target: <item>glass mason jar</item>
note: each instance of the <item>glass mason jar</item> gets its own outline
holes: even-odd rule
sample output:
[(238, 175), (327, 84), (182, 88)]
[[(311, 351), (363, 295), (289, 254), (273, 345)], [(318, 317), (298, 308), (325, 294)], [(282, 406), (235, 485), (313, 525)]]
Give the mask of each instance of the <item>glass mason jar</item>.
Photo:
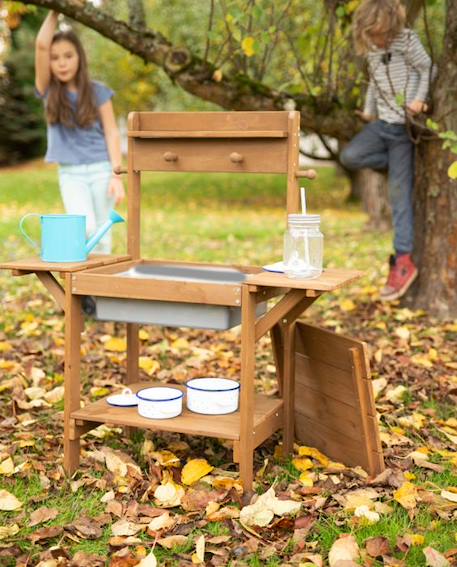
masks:
[(323, 235), (320, 231), (320, 215), (290, 214), (288, 217), (288, 229), (285, 234), (284, 239), (284, 270), (287, 277), (298, 279), (309, 279), (318, 277), (322, 273), (323, 259)]

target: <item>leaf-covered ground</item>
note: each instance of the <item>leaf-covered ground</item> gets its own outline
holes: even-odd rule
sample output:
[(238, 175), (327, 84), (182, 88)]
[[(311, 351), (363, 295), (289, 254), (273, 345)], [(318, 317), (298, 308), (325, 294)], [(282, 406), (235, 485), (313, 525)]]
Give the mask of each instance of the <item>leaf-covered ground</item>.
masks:
[[(326, 266), (360, 267), (367, 275), (352, 287), (320, 299), (306, 315), (306, 321), (367, 341), (387, 471), (370, 480), (364, 470), (333, 462), (313, 448), (296, 445), (294, 455), (283, 458), (279, 434), (257, 449), (255, 495), (241, 488), (229, 445), (209, 438), (138, 432), (127, 438), (121, 429), (102, 426), (83, 437), (81, 468), (69, 479), (62, 469), (63, 377), (63, 318), (41, 284), (32, 277), (14, 278), (0, 271), (0, 511), (0, 565), (55, 566), (212, 565), (231, 566), (328, 565), (332, 567), (357, 565), (440, 566), (457, 564), (457, 321), (437, 322), (422, 312), (380, 303), (378, 290), (385, 276), (389, 236), (366, 232), (365, 219), (356, 208), (343, 207), (345, 188), (333, 170), (323, 170), (317, 183), (309, 190), (311, 207), (322, 214), (326, 245)], [(263, 264), (280, 258), (284, 214), (281, 204), (282, 185), (266, 175), (236, 186), (230, 176), (212, 177), (210, 183), (201, 176), (179, 178), (179, 184), (159, 176), (148, 180), (142, 232), (144, 256)], [(141, 331), (141, 364), (143, 379), (182, 382), (192, 377), (213, 375), (239, 377), (239, 329), (219, 332), (144, 326)], [(53, 171), (33, 164), (27, 169), (11, 170), (0, 178), (2, 194), (0, 234), (5, 243), (2, 260), (25, 257), (31, 254), (16, 234), (17, 219), (26, 212), (60, 210)], [(82, 347), (83, 399), (86, 404), (120, 389), (125, 375), (125, 325), (87, 320)], [(257, 346), (257, 389), (276, 395), (275, 371), (267, 338)], [(121, 230), (115, 237), (115, 252), (124, 252), (124, 235)]]

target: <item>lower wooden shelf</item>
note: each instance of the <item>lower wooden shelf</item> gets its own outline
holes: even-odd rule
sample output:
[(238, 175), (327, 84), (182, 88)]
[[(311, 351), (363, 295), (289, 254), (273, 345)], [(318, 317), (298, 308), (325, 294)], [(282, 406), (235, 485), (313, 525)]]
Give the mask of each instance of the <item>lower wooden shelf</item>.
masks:
[[(88, 431), (87, 422), (104, 423), (136, 427), (161, 431), (166, 431), (220, 438), (236, 441), (240, 440), (240, 412), (223, 415), (203, 415), (191, 412), (185, 407), (185, 398), (183, 402), (183, 412), (180, 416), (170, 419), (152, 420), (139, 415), (135, 406), (126, 408), (110, 406), (105, 399), (101, 399), (71, 413), (71, 419), (75, 420), (75, 429), (82, 428)], [(283, 427), (283, 400), (269, 397), (261, 394), (255, 394), (254, 421), (254, 438), (255, 446), (259, 445), (277, 430)], [(142, 388), (154, 385), (150, 382), (127, 385), (135, 392)], [(168, 385), (185, 391), (185, 387), (174, 384)], [(160, 382), (161, 387), (167, 385)]]

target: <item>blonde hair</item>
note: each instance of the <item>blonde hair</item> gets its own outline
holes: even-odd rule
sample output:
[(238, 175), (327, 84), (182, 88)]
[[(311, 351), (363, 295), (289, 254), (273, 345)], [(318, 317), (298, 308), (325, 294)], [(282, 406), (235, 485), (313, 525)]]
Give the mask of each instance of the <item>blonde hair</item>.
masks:
[(365, 55), (370, 49), (372, 45), (372, 35), (375, 33), (386, 33), (386, 43), (388, 44), (404, 29), (406, 17), (406, 10), (399, 0), (363, 0), (361, 4), (354, 13), (353, 28), (353, 35), (356, 52), (360, 55)]

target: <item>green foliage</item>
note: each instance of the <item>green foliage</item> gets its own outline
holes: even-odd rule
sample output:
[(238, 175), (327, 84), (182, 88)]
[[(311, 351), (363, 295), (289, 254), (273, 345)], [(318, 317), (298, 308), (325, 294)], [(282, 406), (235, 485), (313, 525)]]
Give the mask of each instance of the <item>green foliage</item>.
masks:
[(0, 73), (0, 130), (3, 134), (0, 138), (0, 164), (11, 163), (37, 156), (43, 152), (45, 140), (45, 128), (41, 101), (34, 96), (34, 37), (40, 23), (41, 16), (37, 10), (24, 12), (16, 2), (12, 7), (15, 27), (8, 34), (8, 30), (4, 29), (3, 37), (9, 37), (10, 48), (6, 56), (3, 69)]

